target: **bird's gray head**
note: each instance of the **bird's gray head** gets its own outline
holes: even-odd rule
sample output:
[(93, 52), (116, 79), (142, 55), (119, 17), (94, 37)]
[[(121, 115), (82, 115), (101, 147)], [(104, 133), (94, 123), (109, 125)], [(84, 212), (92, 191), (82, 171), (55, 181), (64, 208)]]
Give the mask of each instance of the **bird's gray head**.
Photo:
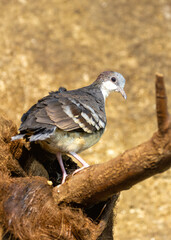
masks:
[(124, 90), (125, 82), (125, 80), (123, 76), (119, 73), (111, 71), (105, 71), (99, 75), (97, 79), (94, 83), (100, 85), (100, 88), (104, 97), (105, 100), (109, 93), (113, 91), (120, 92), (125, 99), (126, 99), (126, 94)]

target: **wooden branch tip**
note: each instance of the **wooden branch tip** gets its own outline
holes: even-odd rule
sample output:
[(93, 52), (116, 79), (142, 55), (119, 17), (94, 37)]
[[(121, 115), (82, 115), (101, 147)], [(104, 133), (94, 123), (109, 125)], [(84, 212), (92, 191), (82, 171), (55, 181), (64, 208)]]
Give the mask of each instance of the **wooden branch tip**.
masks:
[(163, 132), (168, 128), (169, 124), (169, 115), (167, 105), (167, 97), (164, 82), (164, 78), (162, 74), (158, 73), (156, 73), (156, 108), (157, 114), (158, 128), (159, 132)]
[(156, 79), (164, 79), (164, 75), (160, 73), (156, 73), (155, 76), (156, 74)]

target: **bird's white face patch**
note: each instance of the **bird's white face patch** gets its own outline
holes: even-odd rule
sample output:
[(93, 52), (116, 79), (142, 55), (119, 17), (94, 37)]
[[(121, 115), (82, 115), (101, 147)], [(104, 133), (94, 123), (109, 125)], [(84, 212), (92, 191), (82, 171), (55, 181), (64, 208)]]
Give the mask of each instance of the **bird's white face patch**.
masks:
[(109, 93), (112, 91), (118, 90), (117, 89), (117, 84), (116, 86), (113, 82), (109, 81), (106, 81), (102, 83), (101, 88), (102, 93), (105, 101), (106, 97), (108, 97)]

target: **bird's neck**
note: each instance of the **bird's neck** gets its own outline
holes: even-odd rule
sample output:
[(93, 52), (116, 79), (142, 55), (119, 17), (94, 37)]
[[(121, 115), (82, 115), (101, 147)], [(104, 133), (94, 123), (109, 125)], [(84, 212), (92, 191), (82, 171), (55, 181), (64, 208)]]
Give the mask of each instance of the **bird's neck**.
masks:
[(101, 92), (101, 93), (103, 97), (105, 103), (107, 97), (108, 97), (110, 93), (112, 88), (111, 88), (110, 84), (112, 83), (108, 82), (104, 82), (96, 80), (96, 81), (91, 84), (90, 87), (97, 89), (97, 91)]
[(100, 89), (102, 93), (104, 100), (104, 102), (109, 95), (110, 91), (107, 89), (102, 85)]

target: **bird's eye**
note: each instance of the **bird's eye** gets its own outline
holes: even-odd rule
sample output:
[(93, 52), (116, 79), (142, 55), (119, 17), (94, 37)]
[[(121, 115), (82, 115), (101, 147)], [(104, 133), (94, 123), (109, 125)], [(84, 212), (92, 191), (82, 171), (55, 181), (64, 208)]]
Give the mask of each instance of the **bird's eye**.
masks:
[(112, 82), (116, 82), (116, 78), (114, 77), (112, 77), (111, 80)]

